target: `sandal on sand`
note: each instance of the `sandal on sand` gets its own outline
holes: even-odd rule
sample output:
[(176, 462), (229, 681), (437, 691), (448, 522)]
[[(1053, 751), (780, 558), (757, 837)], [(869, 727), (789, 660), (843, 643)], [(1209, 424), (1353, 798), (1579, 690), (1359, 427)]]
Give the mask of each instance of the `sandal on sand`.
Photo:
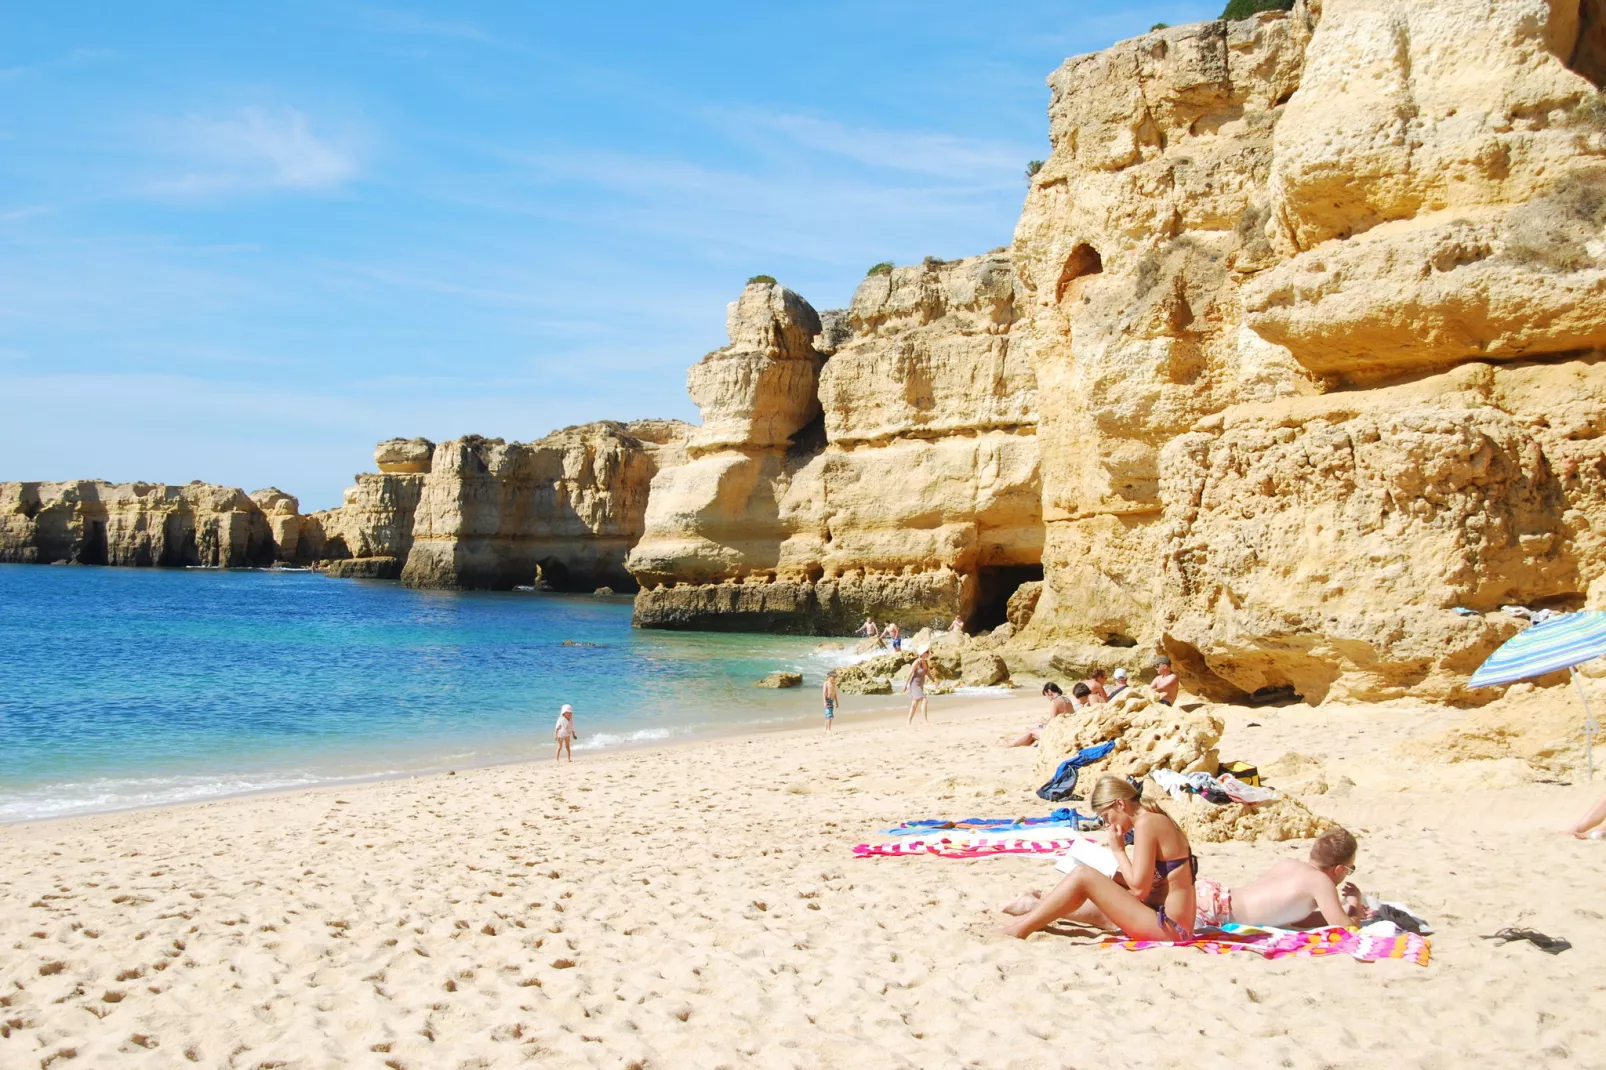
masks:
[(1486, 935), (1480, 938), (1500, 940), (1502, 944), (1518, 941), (1528, 941), (1541, 950), (1554, 955), (1571, 948), (1570, 942), (1562, 938), (1551, 937), (1532, 929), (1525, 928), (1507, 927), (1491, 935)]

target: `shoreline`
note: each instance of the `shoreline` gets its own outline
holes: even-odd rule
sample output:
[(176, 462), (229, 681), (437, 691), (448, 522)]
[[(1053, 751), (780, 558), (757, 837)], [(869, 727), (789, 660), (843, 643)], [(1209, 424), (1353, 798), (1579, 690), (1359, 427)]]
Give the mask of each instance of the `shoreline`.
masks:
[[(86, 810), (52, 816), (0, 819), (0, 829), (46, 826), (54, 823), (105, 816), (134, 814), (248, 799), (274, 798), (333, 789), (359, 787), (477, 770), (540, 766), (544, 762), (556, 764), (551, 758), (530, 757), (478, 762), (433, 765), (410, 770), (351, 776), (333, 776), (305, 784), (225, 792), (201, 797)], [(703, 746), (725, 740), (788, 734), (806, 737), (812, 733), (824, 736), (823, 725), (811, 729), (798, 724), (772, 719), (758, 722), (740, 722), (711, 731), (654, 739), (624, 740), (597, 748), (577, 747), (576, 752), (596, 758), (622, 753)], [(906, 715), (906, 706), (875, 707), (849, 714), (856, 726), (878, 726), (897, 722)], [(958, 696), (939, 696), (979, 704), (1011, 700), (1026, 690), (1020, 687), (1011, 691), (999, 688), (997, 695), (966, 694)], [(841, 730), (844, 714), (839, 704), (837, 732)], [(889, 696), (847, 696), (851, 698), (883, 698)], [(813, 719), (823, 721), (817, 710)]]

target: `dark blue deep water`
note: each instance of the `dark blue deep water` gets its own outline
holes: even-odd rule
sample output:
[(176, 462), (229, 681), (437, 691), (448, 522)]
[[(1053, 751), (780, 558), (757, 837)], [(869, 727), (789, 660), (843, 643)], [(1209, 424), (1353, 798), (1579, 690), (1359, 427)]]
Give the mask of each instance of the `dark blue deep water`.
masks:
[[(574, 704), (583, 749), (767, 724), (814, 724), (823, 657), (811, 654), (818, 640), (783, 636), (639, 631), (630, 627), (630, 599), (547, 594), (423, 592), (385, 583), (337, 580), (305, 572), (170, 570), (0, 565), (0, 822), (152, 804), (420, 770), (549, 756), (552, 725), (562, 702)], [(779, 667), (805, 672), (805, 689), (781, 692), (753, 687), (754, 680)]]

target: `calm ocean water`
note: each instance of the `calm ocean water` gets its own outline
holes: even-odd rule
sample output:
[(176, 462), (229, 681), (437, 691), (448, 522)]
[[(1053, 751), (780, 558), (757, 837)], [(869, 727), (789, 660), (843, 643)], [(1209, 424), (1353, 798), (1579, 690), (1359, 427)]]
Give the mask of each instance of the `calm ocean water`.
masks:
[[(552, 723), (562, 702), (574, 704), (581, 740), (576, 750), (729, 730), (737, 725), (817, 725), (817, 688), (827, 665), (841, 656), (812, 654), (819, 640), (784, 636), (641, 631), (630, 628), (630, 599), (547, 594), (430, 592), (295, 572), (239, 572), (0, 565), (0, 821), (14, 821), (458, 766), (550, 756)], [(805, 672), (803, 690), (777, 691), (753, 687), (754, 681), (778, 667)]]

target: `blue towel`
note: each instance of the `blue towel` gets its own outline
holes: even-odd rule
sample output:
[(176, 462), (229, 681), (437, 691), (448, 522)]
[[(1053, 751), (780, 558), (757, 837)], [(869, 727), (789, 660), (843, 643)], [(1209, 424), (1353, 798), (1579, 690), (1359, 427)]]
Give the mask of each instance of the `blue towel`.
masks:
[(1047, 801), (1056, 802), (1064, 800), (1071, 796), (1077, 784), (1079, 769), (1107, 757), (1114, 747), (1114, 742), (1110, 741), (1085, 748), (1061, 762), (1050, 781), (1037, 790), (1036, 794)]

